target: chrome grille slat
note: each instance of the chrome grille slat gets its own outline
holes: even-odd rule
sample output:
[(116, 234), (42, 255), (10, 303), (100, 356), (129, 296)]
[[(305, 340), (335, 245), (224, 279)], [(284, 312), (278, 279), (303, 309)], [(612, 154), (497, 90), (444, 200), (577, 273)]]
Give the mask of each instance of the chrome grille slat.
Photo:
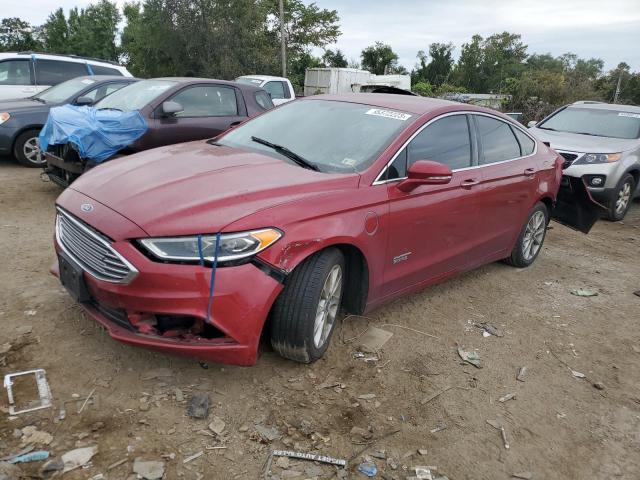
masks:
[(81, 266), (85, 272), (98, 279), (113, 283), (127, 283), (139, 272), (111, 246), (110, 241), (80, 220), (63, 210), (58, 208), (56, 227), (56, 236), (58, 243), (63, 250), (67, 254)]
[(83, 240), (88, 241), (97, 248), (101, 250), (104, 255), (110, 254), (109, 249), (99, 242), (92, 238), (87, 236), (81, 236), (76, 233), (73, 228), (73, 224), (67, 220), (63, 218), (63, 222), (67, 228), (66, 227), (65, 234), (73, 236), (79, 240)]

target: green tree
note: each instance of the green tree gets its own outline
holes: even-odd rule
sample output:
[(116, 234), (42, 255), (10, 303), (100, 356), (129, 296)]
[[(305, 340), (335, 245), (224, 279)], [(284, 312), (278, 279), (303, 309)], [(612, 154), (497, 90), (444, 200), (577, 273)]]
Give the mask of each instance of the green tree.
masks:
[(335, 52), (329, 49), (328, 49), (323, 53), (322, 59), (324, 66), (329, 67), (344, 68), (348, 67), (348, 62), (342, 51), (337, 48)]
[(432, 43), (429, 47), (429, 57), (431, 60), (425, 66), (424, 52), (418, 52), (418, 56), (423, 66), (422, 70), (425, 79), (431, 84), (437, 87), (446, 82), (450, 75), (453, 64), (453, 43)]
[(65, 53), (69, 53), (69, 46), (68, 41), (69, 33), (69, 29), (66, 17), (62, 8), (59, 8), (49, 15), (43, 27), (43, 39), (44, 47), (47, 52), (64, 54)]
[(0, 51), (20, 51), (37, 50), (41, 48), (41, 45), (34, 34), (34, 28), (27, 22), (15, 17), (12, 18), (3, 18), (0, 23)]
[(468, 89), (473, 92), (482, 90), (483, 86), (483, 81), (480, 77), (480, 72), (484, 54), (482, 45), (483, 37), (479, 35), (474, 35), (469, 43), (462, 44), (461, 54), (454, 70), (455, 83)]
[(398, 65), (398, 55), (394, 52), (390, 46), (378, 41), (375, 44), (364, 49), (361, 54), (361, 62), (362, 68), (378, 75), (397, 73), (405, 73), (406, 69)]
[(415, 93), (421, 96), (428, 97), (434, 97), (432, 85), (426, 82), (419, 82), (413, 84), (411, 90)]

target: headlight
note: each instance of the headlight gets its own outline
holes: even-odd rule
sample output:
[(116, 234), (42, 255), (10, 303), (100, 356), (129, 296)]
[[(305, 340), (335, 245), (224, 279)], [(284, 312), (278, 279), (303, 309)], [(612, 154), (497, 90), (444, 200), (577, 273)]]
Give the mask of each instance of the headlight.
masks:
[(621, 157), (621, 153), (606, 154), (602, 154), (588, 153), (574, 163), (574, 165), (579, 164), (585, 165), (591, 164), (595, 164), (610, 163), (618, 161)]
[(11, 115), (7, 112), (1, 112), (0, 115), (0, 125), (1, 125), (10, 119)]
[[(208, 235), (182, 237), (142, 239), (138, 241), (149, 253), (162, 260), (192, 262), (200, 261), (200, 250), (204, 260), (210, 262), (214, 261), (216, 250), (216, 235)], [(267, 248), (281, 238), (282, 234), (279, 230), (270, 228), (245, 232), (229, 234), (221, 234), (220, 239), (220, 245), (218, 251), (218, 262), (233, 261), (250, 257)]]

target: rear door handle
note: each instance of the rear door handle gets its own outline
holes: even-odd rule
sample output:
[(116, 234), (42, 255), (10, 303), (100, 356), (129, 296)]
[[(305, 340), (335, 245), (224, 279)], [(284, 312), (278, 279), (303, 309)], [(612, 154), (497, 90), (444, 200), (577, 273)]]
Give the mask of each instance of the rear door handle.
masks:
[(528, 168), (524, 170), (524, 172), (525, 176), (532, 177), (535, 175), (536, 171), (536, 169), (534, 168)]
[(471, 179), (467, 179), (461, 182), (461, 186), (462, 188), (466, 188), (468, 189), (473, 187), (474, 186), (479, 184), (480, 183), (478, 179), (473, 178)]
[(230, 128), (238, 125), (242, 123), (242, 121), (235, 121), (230, 124)]

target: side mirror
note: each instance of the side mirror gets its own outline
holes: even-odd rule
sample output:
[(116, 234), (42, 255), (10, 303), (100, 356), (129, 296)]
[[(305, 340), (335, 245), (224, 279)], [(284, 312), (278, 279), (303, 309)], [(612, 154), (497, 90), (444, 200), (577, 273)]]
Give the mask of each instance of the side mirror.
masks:
[(94, 101), (92, 98), (85, 96), (81, 96), (76, 99), (75, 104), (75, 105), (79, 106), (83, 106), (90, 105), (94, 103)]
[(165, 101), (162, 105), (162, 111), (165, 116), (172, 116), (185, 110), (180, 103), (172, 101)]
[(527, 127), (530, 128), (535, 127), (537, 123), (536, 121), (530, 121), (527, 123)]
[(407, 177), (408, 178), (397, 184), (397, 188), (403, 192), (407, 192), (411, 191), (420, 185), (427, 185), (446, 184), (451, 181), (453, 173), (449, 167), (441, 163), (425, 160), (420, 160), (415, 162), (408, 168)]

